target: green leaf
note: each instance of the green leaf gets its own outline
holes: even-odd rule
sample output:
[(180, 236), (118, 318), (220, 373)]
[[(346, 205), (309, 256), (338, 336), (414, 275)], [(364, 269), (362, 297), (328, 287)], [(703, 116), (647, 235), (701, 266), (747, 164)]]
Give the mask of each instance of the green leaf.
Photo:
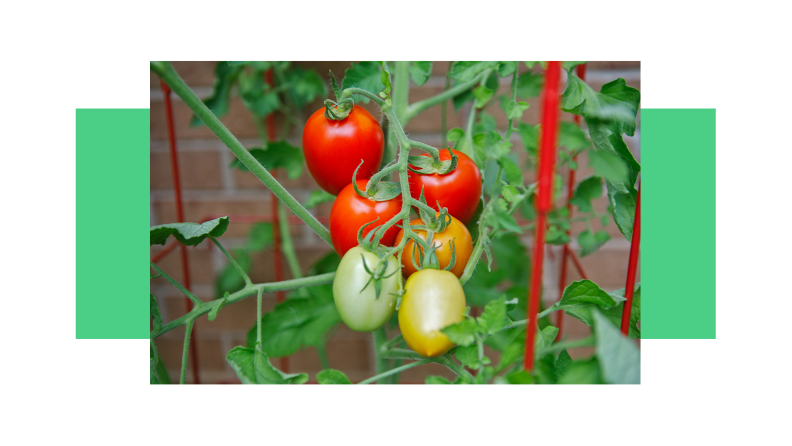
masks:
[(527, 284), (530, 273), (531, 266), (531, 262), (526, 249), (517, 234), (510, 233), (508, 234), (502, 234), (492, 241), (491, 248), (499, 269), (505, 273), (505, 278), (515, 284)]
[(506, 311), (505, 296), (500, 298), (487, 304), (482, 314), (477, 319), (480, 331), (484, 334), (493, 334), (499, 331), (509, 323), (506, 317)]
[(474, 243), (478, 240), (479, 234), (479, 228), (478, 224), (482, 212), (484, 207), (483, 200), (480, 199), (477, 207), (476, 211), (471, 219), (466, 225), (466, 227), (468, 230)]
[(352, 384), (351, 382), (343, 372), (333, 369), (326, 369), (318, 373), (316, 377), (319, 384)]
[(504, 376), (503, 380), (497, 381), (497, 383), (502, 384), (534, 384), (534, 379), (532, 375), (528, 372), (524, 370), (512, 372)]
[(567, 87), (561, 97), (561, 109), (568, 112), (584, 116), (587, 120), (592, 119), (607, 121), (612, 121), (614, 130), (616, 134), (626, 133), (632, 137), (636, 126), (637, 107), (640, 101), (640, 93), (636, 89), (627, 86), (625, 80), (620, 78), (603, 86), (600, 93), (595, 92), (591, 87), (570, 70), (568, 74), (568, 82)]
[(522, 116), (525, 110), (527, 110), (530, 106), (528, 102), (524, 101), (515, 102), (511, 101), (505, 102), (504, 110), (506, 114), (508, 119), (514, 119), (519, 120)]
[(163, 245), (166, 243), (168, 236), (172, 235), (182, 244), (188, 246), (194, 246), (200, 244), (207, 236), (220, 237), (226, 230), (229, 223), (228, 217), (222, 217), (199, 224), (187, 222), (185, 223), (174, 223), (155, 226), (150, 228), (150, 245), (158, 244)]
[(495, 372), (499, 372), (506, 369), (516, 362), (524, 358), (524, 344), (525, 346), (524, 338), (525, 334), (524, 330), (520, 330), (512, 343), (508, 344), (501, 356), (500, 361)]
[(498, 66), (498, 74), (502, 77), (511, 76), (517, 68), (519, 63), (515, 61), (505, 61), (500, 63)]
[(627, 164), (620, 155), (614, 152), (602, 151), (589, 151), (589, 166), (594, 169), (597, 175), (602, 177), (617, 188), (618, 186), (618, 192), (625, 193), (629, 192), (626, 185), (629, 180), (630, 170)]
[(567, 314), (580, 320), (590, 326), (594, 324), (592, 310), (598, 307), (604, 310), (608, 310), (618, 305), (625, 300), (624, 298), (614, 294), (606, 292), (593, 282), (589, 280), (582, 280), (573, 283), (566, 288), (562, 297), (554, 306), (564, 310)]
[(425, 382), (425, 384), (451, 384), (451, 382), (447, 379), (441, 376), (427, 376)]
[(557, 225), (553, 224), (548, 227), (548, 229), (545, 237), (545, 241), (547, 244), (558, 245), (564, 245), (570, 242), (570, 238), (565, 229), (562, 228)]
[(285, 374), (277, 369), (271, 364), (267, 355), (258, 348), (248, 348), (237, 346), (227, 353), (226, 359), (243, 384), (301, 384), (308, 381), (308, 374)]
[(563, 373), (559, 375), (558, 384), (603, 384), (599, 363), (596, 357), (594, 357), (586, 361), (577, 361), (568, 365)]
[(521, 233), (524, 231), (519, 226), (513, 215), (509, 215), (506, 211), (499, 206), (495, 206), (490, 214), (488, 214), (486, 222), (495, 229), (502, 229), (510, 232)]
[(152, 339), (150, 347), (150, 384), (170, 384), (171, 381), (166, 368), (162, 360), (158, 355), (155, 349), (154, 341)]
[(260, 117), (265, 117), (278, 110), (281, 105), (280, 99), (277, 93), (273, 91), (266, 92), (260, 92), (259, 94), (249, 95), (242, 95), (244, 105), (253, 113)]
[(564, 349), (560, 352), (556, 362), (555, 369), (556, 379), (559, 379), (566, 371), (573, 362), (571, 358), (566, 349)]
[[(224, 63), (226, 62), (218, 62), (215, 66), (215, 75), (212, 94), (207, 98), (203, 100), (204, 104), (210, 109), (215, 116), (221, 117), (228, 112), (230, 100), (230, 93), (233, 85), (242, 67), (239, 65), (231, 65), (235, 62)], [(193, 114), (190, 123), (191, 127), (203, 125), (202, 120)]]
[(544, 80), (542, 74), (536, 74), (529, 72), (521, 74), (518, 78), (517, 95), (519, 98), (530, 99), (528, 98), (538, 97), (542, 89)]
[(162, 324), (162, 320), (160, 312), (158, 307), (158, 303), (155, 297), (150, 292), (150, 316), (153, 320), (153, 324), (154, 330), (160, 330)]
[(325, 191), (320, 189), (321, 190), (314, 190), (312, 191), (303, 206), (307, 209), (313, 208), (323, 203), (328, 202), (334, 201), (335, 196)]
[(381, 82), (383, 83), (384, 87), (383, 91), (379, 93), (379, 96), (385, 99), (387, 104), (390, 105), (390, 97), (389, 97), (392, 87), (390, 73), (388, 69), (387, 62), (383, 61), (377, 61), (378, 64), (381, 70), (380, 73)]
[[(261, 319), (262, 341), (261, 349), (272, 357), (288, 356), (303, 348), (320, 345), (329, 331), (341, 321), (334, 303), (331, 286), (316, 287), (306, 288), (308, 297), (297, 296), (293, 295), (285, 301), (279, 304), (271, 311), (265, 314)], [(249, 331), (247, 337), (247, 346), (252, 347), (256, 342), (256, 325), (254, 324)]]
[(303, 108), (309, 103), (317, 99), (325, 97), (327, 94), (328, 88), (326, 83), (314, 69), (307, 70), (301, 67), (293, 66), (284, 73), (287, 81), (291, 86), (287, 91), (289, 97), (297, 108)]
[(565, 61), (561, 63), (562, 68), (568, 71), (571, 70), (577, 66), (583, 64), (588, 63), (585, 61)]
[[(473, 384), (487, 384), (494, 376), (495, 372), (492, 367), (484, 367), (479, 370), (473, 381)], [(487, 364), (489, 363), (489, 359), (485, 357), (484, 359), (484, 363)]]
[(432, 67), (432, 61), (423, 61), (421, 62), (413, 61), (410, 66), (409, 70), (410, 76), (414, 83), (419, 87), (425, 84), (431, 75)]
[(487, 304), (487, 303), (500, 297), (502, 293), (495, 288), (504, 280), (506, 273), (502, 270), (496, 270), (490, 271), (481, 264), (474, 272), (470, 279), (463, 287), (468, 304), (476, 306), (482, 306)]
[(443, 328), (442, 330), (452, 342), (461, 346), (468, 346), (474, 343), (476, 339), (477, 327), (476, 322), (472, 319), (466, 318), (458, 323)]
[(543, 329), (537, 331), (536, 336), (535, 343), (537, 351), (548, 347), (552, 345), (556, 338), (558, 333), (558, 328), (553, 326), (548, 326)]
[(614, 384), (640, 384), (640, 353), (636, 345), (626, 337), (622, 336), (618, 329), (611, 324), (599, 311), (593, 310), (595, 323), (594, 325), (596, 337), (596, 355), (600, 364), (603, 378), (606, 382)]
[(473, 93), (476, 100), (476, 105), (475, 103), (476, 108), (482, 108), (490, 100), (494, 93), (494, 91), (488, 88), (484, 85), (480, 85), (474, 89)]
[(497, 160), (499, 165), (503, 168), (505, 176), (510, 184), (523, 185), (524, 181), (522, 171), (519, 167), (514, 161), (507, 157), (502, 157)]
[[(284, 140), (269, 142), (265, 148), (253, 148), (249, 150), (250, 154), (254, 156), (266, 169), (285, 168), (289, 179), (295, 179), (301, 176), (302, 172), (303, 160), (302, 152), (300, 148), (293, 146)], [(250, 171), (238, 158), (230, 163), (229, 167), (238, 169), (244, 172)]]
[(475, 99), (472, 88), (470, 89), (458, 94), (452, 98), (455, 113), (459, 111), (463, 107), (466, 102), (471, 101)]
[(535, 160), (537, 159), (537, 151), (540, 125), (532, 125), (524, 123), (519, 123), (518, 129), (523, 145), (528, 154)]
[(586, 135), (575, 123), (565, 121), (560, 123), (559, 140), (558, 145), (565, 148), (574, 153), (590, 148), (593, 145)]
[(273, 227), (272, 223), (263, 223), (259, 222), (253, 224), (249, 230), (248, 235), (248, 249), (253, 252), (262, 250), (267, 247), (271, 246), (274, 242)]
[[(633, 300), (631, 308), (630, 321), (628, 335), (630, 339), (641, 339), (640, 330), (638, 324), (640, 320), (641, 287), (639, 282), (636, 286), (633, 296)], [(602, 313), (615, 327), (620, 328), (621, 324), (624, 302), (622, 302), (617, 306), (607, 310), (601, 310)], [(624, 294), (625, 288), (620, 289), (609, 293), (619, 300), (624, 299)]]
[[(385, 86), (382, 81), (381, 71), (378, 62), (365, 61), (357, 64), (352, 63), (350, 68), (346, 68), (344, 78), (342, 82), (341, 90), (352, 87), (359, 88), (370, 92), (376, 94), (383, 90)], [(355, 95), (355, 100), (359, 102), (368, 103), (369, 99), (363, 96)]]
[(457, 142), (463, 139), (465, 135), (465, 132), (460, 128), (451, 128), (447, 133), (447, 139), (451, 142)]
[(570, 202), (572, 204), (576, 205), (581, 213), (589, 213), (594, 211), (591, 201), (602, 196), (603, 192), (602, 182), (602, 178), (596, 176), (592, 176), (587, 178), (579, 183)]
[(601, 230), (593, 234), (590, 230), (585, 230), (578, 235), (578, 244), (582, 247), (581, 258), (595, 252), (608, 241), (610, 240), (610, 235), (605, 231)]
[(227, 303), (228, 298), (230, 293), (226, 290), (225, 294), (220, 302), (216, 307), (212, 308), (208, 314), (208, 320), (213, 322), (216, 318), (219, 312)]
[(485, 356), (483, 358), (483, 364), (479, 362), (478, 351), (478, 346), (474, 344), (466, 347), (457, 347), (455, 351), (455, 356), (461, 364), (472, 369), (479, 369), (483, 365), (491, 364), (491, 360)]
[(487, 61), (459, 61), (454, 63), (454, 64), (449, 75), (453, 79), (459, 82), (467, 82), (473, 80), (474, 78), (485, 70), (496, 67), (499, 62)]

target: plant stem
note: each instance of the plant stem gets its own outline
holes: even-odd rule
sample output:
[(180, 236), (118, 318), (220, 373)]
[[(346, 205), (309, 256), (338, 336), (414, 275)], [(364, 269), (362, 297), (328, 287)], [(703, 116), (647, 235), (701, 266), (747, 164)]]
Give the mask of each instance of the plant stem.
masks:
[(234, 154), (243, 164), (267, 186), (270, 191), (275, 195), (326, 242), (332, 246), (329, 230), (325, 227), (296, 200), (250, 153), (191, 90), (184, 82), (168, 62), (151, 62), (150, 67), (184, 102)]
[(410, 61), (397, 61), (395, 64), (394, 80), (392, 90), (392, 104), (394, 112), (397, 116), (404, 116), (408, 106), (409, 98), (410, 81), (409, 76)]
[(150, 267), (156, 271), (157, 271), (159, 275), (163, 277), (175, 287), (192, 301), (195, 305), (194, 309), (202, 307), (204, 303), (192, 293), (167, 274), (154, 263), (150, 261)]
[(281, 241), (281, 245), (283, 252), (291, 271), (293, 278), (302, 278), (303, 276), (297, 256), (289, 227), (288, 216), (288, 211), (284, 203), (280, 202), (279, 218)]
[[(517, 89), (518, 70), (516, 66), (515, 68), (512, 79), (511, 87), (512, 91), (512, 101), (516, 107)], [(507, 141), (509, 141), (512, 133), (513, 123), (513, 119), (509, 117), (507, 131), (505, 139)]]
[[(441, 145), (444, 149), (447, 145), (447, 110), (448, 100), (444, 100), (441, 104), (441, 133), (442, 143)], [(450, 60), (446, 74), (444, 87), (443, 92), (447, 91), (449, 89), (451, 80), (450, 75), (454, 62)]]
[(185, 380), (187, 363), (189, 348), (190, 339), (193, 326), (195, 320), (189, 320), (186, 325), (186, 330), (184, 339), (182, 359), (180, 377), (180, 384), (184, 384)]
[(322, 369), (325, 370), (330, 368), (329, 361), (327, 355), (325, 344), (326, 343), (322, 342), (315, 347), (317, 351)]
[[(376, 367), (376, 371), (379, 375), (383, 373), (391, 366), (391, 361), (380, 354), (381, 348), (387, 341), (387, 335), (384, 327), (383, 327), (373, 332), (374, 351)], [(386, 382), (380, 381), (381, 385)]]
[(209, 235), (209, 239), (215, 244), (228, 259), (233, 266), (243, 279), (247, 287), (252, 284), (251, 280), (244, 270), (235, 260), (225, 249), (219, 241), (213, 236)]
[[(226, 301), (226, 305), (232, 304), (248, 297), (256, 293), (260, 290), (264, 293), (321, 285), (332, 283), (336, 272), (302, 278), (270, 283), (253, 284), (229, 295)], [(188, 313), (162, 326), (159, 330), (150, 331), (150, 338), (153, 339), (175, 328), (186, 324), (189, 320), (194, 320), (210, 311), (221, 303), (223, 299), (218, 299), (213, 301), (197, 305)]]
[(414, 103), (408, 107), (405, 113), (402, 117), (405, 123), (409, 121), (425, 110), (431, 107), (453, 98), (455, 96), (468, 90), (477, 84), (486, 80), (492, 70), (488, 69), (481, 73), (473, 79), (467, 82), (457, 84), (453, 87), (439, 94), (421, 101)]
[(256, 323), (257, 329), (256, 342), (259, 346), (263, 341), (262, 336), (262, 326), (261, 322), (262, 316), (262, 299), (263, 293), (260, 288), (257, 293), (257, 314)]
[(435, 361), (431, 358), (425, 358), (425, 359), (407, 364), (403, 366), (392, 369), (360, 382), (357, 384), (368, 384), (377, 381), (381, 383), (384, 382), (383, 379), (395, 374), (397, 374), (405, 370)]
[(452, 360), (449, 353), (447, 353), (444, 355), (439, 357), (437, 362), (440, 364), (445, 366), (460, 377), (466, 377), (469, 381), (473, 381), (473, 376), (462, 366), (458, 364)]

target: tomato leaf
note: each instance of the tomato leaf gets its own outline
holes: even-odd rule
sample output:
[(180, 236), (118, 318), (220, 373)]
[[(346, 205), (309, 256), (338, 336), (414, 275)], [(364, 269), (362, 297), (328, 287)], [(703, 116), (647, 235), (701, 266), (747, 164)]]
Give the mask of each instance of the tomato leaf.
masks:
[[(631, 309), (630, 322), (628, 336), (631, 339), (640, 339), (640, 329), (638, 325), (640, 318), (640, 311), (641, 289), (639, 282), (634, 291)], [(610, 309), (600, 309), (601, 313), (617, 328), (621, 328), (621, 323), (624, 301), (615, 306)], [(624, 298), (624, 288), (608, 293), (620, 300)]]
[(304, 373), (300, 374), (285, 374), (279, 370), (272, 366), (267, 355), (258, 348), (249, 348), (238, 346), (227, 353), (226, 359), (243, 384), (301, 384), (308, 381), (308, 375)]
[(500, 62), (486, 61), (459, 61), (454, 63), (449, 76), (453, 79), (460, 82), (467, 82), (472, 80), (479, 74), (488, 69), (496, 67)]
[(487, 88), (486, 86), (482, 84), (475, 88), (473, 92), (474, 96), (476, 100), (475, 104), (476, 108), (482, 108), (490, 100), (494, 93), (492, 89)]
[(308, 209), (318, 206), (320, 204), (333, 201), (337, 197), (325, 191), (320, 189), (321, 190), (313, 190), (305, 202), (304, 207)]
[(447, 137), (448, 141), (453, 142), (457, 142), (463, 139), (465, 135), (465, 132), (460, 128), (451, 128), (447, 133)]
[(521, 74), (518, 78), (517, 95), (519, 98), (530, 99), (528, 98), (538, 97), (543, 86), (544, 79), (541, 74), (536, 74), (529, 72)]
[(533, 163), (535, 163), (537, 159), (537, 152), (539, 133), (540, 125), (532, 125), (524, 123), (520, 123), (517, 128), (521, 138), (523, 146), (528, 153)]
[(596, 355), (600, 364), (603, 378), (606, 382), (614, 384), (640, 384), (640, 353), (636, 345), (624, 336), (598, 311), (594, 309), (593, 314), (595, 323), (594, 328), (596, 336)]
[(562, 349), (556, 360), (555, 371), (557, 381), (567, 370), (573, 361), (566, 349)]
[(458, 94), (452, 98), (455, 113), (459, 111), (467, 102), (475, 99), (472, 88), (470, 89)]
[(449, 380), (441, 376), (427, 376), (425, 380), (425, 384), (452, 384)]
[(162, 325), (162, 320), (158, 305), (157, 299), (150, 292), (150, 317), (153, 321), (154, 330), (159, 330)]
[(503, 377), (496, 378), (495, 384), (534, 384), (535, 382), (534, 377), (528, 372), (524, 370), (515, 371), (508, 374)]
[(288, 96), (297, 108), (302, 108), (318, 98), (322, 98), (326, 96), (328, 90), (326, 82), (321, 78), (317, 72), (313, 70), (305, 70), (304, 68), (295, 66), (288, 70), (284, 73), (287, 81), (292, 86), (286, 90)]
[(581, 258), (595, 252), (608, 241), (610, 240), (610, 236), (607, 231), (601, 230), (595, 233), (588, 230), (585, 230), (578, 235), (578, 244), (582, 247)]
[(507, 325), (505, 296), (504, 296), (487, 304), (482, 314), (477, 319), (478, 327), (481, 334), (491, 335), (499, 331)]
[(576, 361), (569, 364), (564, 368), (563, 373), (559, 374), (557, 384), (603, 384), (599, 363), (596, 357), (593, 357), (585, 361)]
[(531, 262), (525, 247), (522, 243), (517, 235), (513, 234), (502, 234), (493, 240), (491, 247), (499, 269), (505, 272), (505, 277), (514, 284), (522, 285), (528, 283), (528, 279), (531, 267)]
[(513, 74), (516, 69), (517, 69), (519, 62), (513, 61), (504, 61), (499, 63), (498, 68), (498, 73), (501, 77), (505, 77)]
[[(228, 111), (230, 100), (230, 93), (233, 85), (242, 67), (241, 65), (232, 65), (241, 63), (227, 62), (218, 62), (215, 66), (215, 77), (213, 83), (213, 90), (211, 95), (202, 101), (210, 109), (215, 116), (220, 117), (226, 114)], [(189, 125), (192, 127), (204, 125), (201, 119), (193, 114)]]
[(414, 83), (419, 87), (425, 84), (431, 75), (432, 69), (432, 61), (415, 61), (411, 63), (409, 70), (410, 76)]
[[(319, 345), (323, 342), (327, 332), (340, 322), (340, 318), (336, 309), (333, 298), (331, 285), (305, 288), (308, 297), (292, 294), (289, 299), (279, 304), (271, 311), (263, 316), (261, 320), (262, 338), (262, 350), (272, 357), (279, 357), (291, 355), (302, 348)], [(256, 343), (256, 326), (255, 323), (247, 333), (247, 346), (252, 348)]]
[(589, 280), (582, 280), (573, 283), (566, 288), (561, 299), (553, 306), (565, 311), (569, 315), (578, 319), (592, 327), (594, 323), (592, 312), (593, 308), (600, 308), (603, 310), (611, 310), (625, 300), (624, 297), (614, 293), (608, 293), (603, 290), (596, 284)]
[[(302, 151), (300, 148), (293, 146), (284, 140), (269, 142), (265, 148), (253, 148), (249, 150), (250, 154), (254, 156), (266, 169), (285, 168), (289, 179), (296, 179), (302, 174), (303, 158)], [(238, 169), (244, 172), (250, 171), (238, 158), (230, 163), (229, 167)]]
[(603, 192), (602, 183), (602, 178), (596, 176), (592, 176), (580, 182), (576, 188), (573, 197), (570, 201), (570, 203), (576, 205), (581, 213), (588, 213), (594, 211), (591, 201), (602, 196)]
[(170, 384), (171, 381), (166, 368), (162, 360), (158, 354), (153, 339), (150, 342), (150, 384)]
[(463, 287), (468, 304), (476, 306), (482, 306), (487, 304), (487, 303), (500, 297), (502, 293), (495, 288), (504, 280), (506, 274), (504, 270), (498, 270), (488, 271), (487, 268), (478, 267), (474, 272), (470, 279)]
[(272, 223), (263, 223), (259, 222), (253, 224), (249, 230), (248, 235), (248, 250), (253, 252), (262, 250), (267, 247), (272, 245), (274, 241), (273, 228)]
[[(385, 88), (382, 78), (380, 67), (377, 62), (365, 61), (357, 64), (352, 63), (350, 68), (347, 68), (341, 86), (342, 90), (351, 87), (360, 88), (376, 95)], [(368, 103), (369, 99), (363, 96), (358, 95), (354, 95), (354, 99), (358, 102)]]
[(207, 236), (220, 237), (226, 230), (230, 221), (227, 216), (205, 222), (200, 224), (188, 222), (184, 223), (174, 223), (155, 226), (150, 228), (150, 245), (158, 244), (163, 245), (166, 243), (168, 237), (172, 235), (182, 244), (188, 246), (194, 246), (200, 244)]
[(560, 123), (560, 125), (558, 145), (565, 148), (574, 153), (590, 148), (592, 145), (591, 141), (580, 128), (580, 127), (573, 123), (564, 121)]
[(571, 240), (565, 229), (562, 228), (554, 224), (549, 225), (546, 235), (545, 240), (546, 244), (560, 245), (564, 245), (570, 242)]
[(333, 369), (327, 369), (319, 372), (316, 376), (317, 380), (319, 384), (352, 384), (348, 378), (343, 372)]
[(482, 357), (482, 362), (479, 361), (478, 352), (478, 348), (476, 344), (465, 347), (458, 347), (455, 351), (455, 356), (462, 365), (469, 367), (472, 369), (478, 369), (484, 365), (490, 364), (491, 360), (485, 356)]
[(468, 346), (474, 343), (476, 339), (477, 327), (476, 323), (473, 319), (465, 318), (460, 322), (443, 328), (442, 330), (448, 337), (451, 341), (460, 346)]

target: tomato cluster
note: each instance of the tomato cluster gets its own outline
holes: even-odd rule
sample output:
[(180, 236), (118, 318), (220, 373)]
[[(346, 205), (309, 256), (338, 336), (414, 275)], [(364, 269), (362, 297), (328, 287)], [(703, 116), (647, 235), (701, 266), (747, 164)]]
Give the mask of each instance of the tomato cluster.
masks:
[[(333, 247), (342, 258), (333, 283), (334, 300), (341, 319), (352, 329), (358, 331), (373, 331), (382, 327), (394, 312), (400, 293), (402, 298), (398, 314), (399, 325), (404, 339), (413, 350), (426, 357), (435, 357), (445, 353), (454, 345), (441, 330), (464, 319), (465, 295), (459, 280), (473, 251), (471, 235), (465, 226), (475, 215), (482, 189), (480, 172), (474, 162), (464, 153), (448, 150), (440, 152), (440, 161), (450, 160), (453, 153), (457, 158), (457, 165), (451, 172), (440, 174), (409, 173), (410, 195), (417, 200), (423, 195), (428, 205), (438, 211), (444, 208), (451, 217), (448, 225), (432, 226), (431, 249), (439, 265), (426, 265), (427, 253), (411, 239), (407, 241), (399, 259), (393, 256), (383, 261), (364, 243), (366, 248), (359, 246), (358, 234), (362, 226), (374, 222), (361, 233), (363, 237), (401, 213), (403, 203), (401, 195), (381, 202), (362, 196), (354, 189), (365, 191), (371, 177), (379, 167), (383, 156), (383, 134), (378, 122), (364, 109), (355, 105), (347, 117), (339, 120), (327, 119), (322, 108), (310, 117), (303, 131), (303, 145), (309, 172), (323, 189), (337, 197), (331, 209), (330, 230)], [(399, 246), (406, 232), (393, 225), (381, 237), (379, 244), (385, 246)], [(427, 242), (427, 230), (412, 229), (417, 236)], [(411, 221), (411, 226), (428, 224), (419, 218)], [(352, 185), (353, 172), (360, 165), (355, 181)], [(453, 256), (455, 260), (454, 266), (447, 270)], [(407, 278), (402, 291), (402, 276)]]

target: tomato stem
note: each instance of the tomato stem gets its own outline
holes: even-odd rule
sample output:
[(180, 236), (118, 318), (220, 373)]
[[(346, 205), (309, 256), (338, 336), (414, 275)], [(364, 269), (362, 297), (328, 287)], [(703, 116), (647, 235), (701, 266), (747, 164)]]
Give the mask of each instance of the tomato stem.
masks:
[(213, 236), (209, 235), (209, 239), (215, 244), (228, 259), (233, 266), (243, 279), (246, 285), (248, 286), (252, 284), (251, 280), (244, 270), (235, 260), (225, 249), (219, 241)]

